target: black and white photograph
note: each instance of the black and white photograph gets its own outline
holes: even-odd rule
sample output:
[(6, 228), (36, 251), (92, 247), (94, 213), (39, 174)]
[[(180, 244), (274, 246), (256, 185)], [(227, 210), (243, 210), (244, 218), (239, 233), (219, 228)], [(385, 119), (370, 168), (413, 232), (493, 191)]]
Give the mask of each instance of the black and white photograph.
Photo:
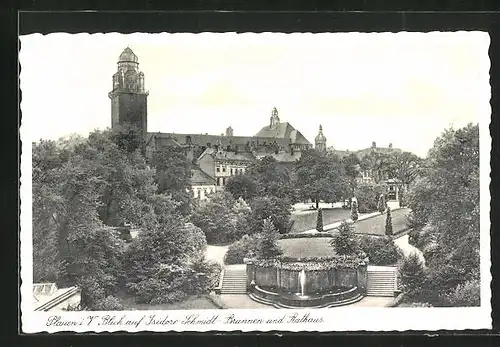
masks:
[(486, 32), (342, 33), (235, 33), (31, 34), (20, 37), (21, 140), (21, 258), (23, 330), (27, 332), (55, 331), (240, 331), (271, 330), (308, 331), (485, 328), (491, 323), (490, 262), (490, 131), (489, 37)]

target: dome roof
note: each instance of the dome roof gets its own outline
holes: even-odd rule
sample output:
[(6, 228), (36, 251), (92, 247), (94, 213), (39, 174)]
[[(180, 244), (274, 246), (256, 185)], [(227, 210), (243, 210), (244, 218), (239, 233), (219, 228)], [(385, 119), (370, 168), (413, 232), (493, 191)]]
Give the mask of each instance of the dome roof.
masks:
[(129, 47), (128, 47), (123, 50), (119, 57), (119, 62), (131, 62), (138, 63), (138, 58), (134, 53)]
[(323, 134), (322, 130), (322, 126), (320, 124), (319, 131), (319, 132), (315, 139), (315, 142), (326, 142), (327, 139), (326, 138)]

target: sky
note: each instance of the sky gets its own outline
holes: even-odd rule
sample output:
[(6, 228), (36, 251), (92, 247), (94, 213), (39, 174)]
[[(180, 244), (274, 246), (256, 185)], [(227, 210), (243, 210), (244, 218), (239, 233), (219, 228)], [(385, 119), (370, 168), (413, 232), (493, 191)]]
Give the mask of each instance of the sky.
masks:
[(111, 103), (108, 97), (120, 53), (129, 46), (139, 58), (139, 69), (145, 73), (145, 84), (148, 91), (148, 132), (200, 133), (222, 134), (229, 125), (233, 128), (235, 136), (252, 136), (269, 123), (272, 108), (277, 107), (281, 122), (288, 122), (298, 130), (313, 144), (321, 123), (328, 145), (340, 150), (356, 150), (369, 147), (374, 140), (381, 148), (390, 145), (424, 156), (445, 128), (459, 128), (469, 123), (490, 122), (489, 39), (488, 33), (472, 32), (428, 33), (361, 33), (285, 34), (270, 33), (134, 34), (34, 34), (21, 37), (20, 62), (21, 109), (22, 113), (21, 134), (31, 142), (41, 139), (55, 139), (77, 133), (85, 136), (95, 129), (104, 129), (111, 126)]

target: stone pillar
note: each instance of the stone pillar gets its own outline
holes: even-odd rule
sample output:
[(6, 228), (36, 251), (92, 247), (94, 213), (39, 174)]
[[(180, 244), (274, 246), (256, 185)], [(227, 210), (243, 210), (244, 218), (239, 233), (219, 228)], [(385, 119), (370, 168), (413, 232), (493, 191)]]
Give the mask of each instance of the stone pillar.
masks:
[(367, 283), (367, 265), (360, 265), (357, 269), (357, 286), (359, 291), (362, 295), (366, 295)]
[(246, 265), (247, 285), (247, 290), (248, 292), (252, 290), (255, 283), (255, 266), (254, 262), (250, 259), (245, 258), (244, 261)]

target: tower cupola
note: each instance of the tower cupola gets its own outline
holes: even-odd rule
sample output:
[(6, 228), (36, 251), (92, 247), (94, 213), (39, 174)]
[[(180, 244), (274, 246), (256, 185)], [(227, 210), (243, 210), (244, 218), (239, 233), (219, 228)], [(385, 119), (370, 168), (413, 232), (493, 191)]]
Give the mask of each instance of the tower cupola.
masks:
[(326, 150), (326, 144), (327, 140), (323, 133), (323, 130), (321, 125), (320, 124), (318, 134), (315, 139), (315, 149), (320, 152), (325, 152)]
[(132, 124), (146, 131), (147, 129), (147, 101), (148, 91), (145, 89), (144, 76), (143, 72), (139, 71), (139, 61), (137, 55), (127, 46), (119, 56), (117, 64), (117, 72), (112, 76), (113, 83), (112, 90), (108, 95), (111, 100), (112, 112), (112, 128), (127, 123)]
[(272, 114), (270, 120), (270, 127), (271, 129), (275, 129), (279, 123), (280, 121), (276, 107), (274, 107), (272, 111)]

